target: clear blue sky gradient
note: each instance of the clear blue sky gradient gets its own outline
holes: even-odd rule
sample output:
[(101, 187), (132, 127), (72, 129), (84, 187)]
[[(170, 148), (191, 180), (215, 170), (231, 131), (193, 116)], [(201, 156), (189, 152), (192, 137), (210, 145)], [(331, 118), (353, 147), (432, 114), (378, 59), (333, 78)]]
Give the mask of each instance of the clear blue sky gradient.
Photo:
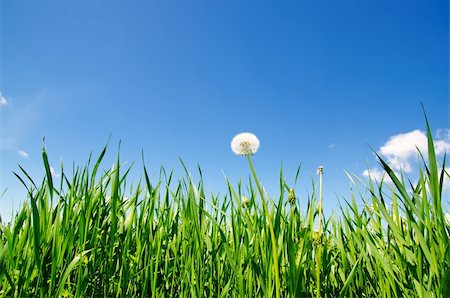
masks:
[[(234, 183), (250, 174), (245, 159), (235, 156), (230, 149), (231, 138), (237, 133), (247, 131), (255, 133), (261, 140), (261, 149), (254, 157), (254, 163), (263, 183), (272, 195), (276, 193), (281, 162), (288, 180), (292, 181), (298, 165), (302, 164), (300, 179), (296, 186), (299, 196), (305, 198), (319, 165), (324, 165), (325, 205), (328, 211), (338, 207), (338, 198), (349, 197), (350, 183), (343, 170), (362, 176), (364, 170), (377, 164), (368, 144), (376, 150), (392, 136), (425, 127), (420, 101), (424, 104), (433, 129), (449, 129), (449, 2), (440, 0), (286, 1), (276, 3), (267, 1), (35, 1), (2, 0), (1, 5), (1, 63), (0, 91), (9, 104), (1, 107), (1, 151), (0, 192), (7, 191), (0, 199), (0, 214), (4, 219), (13, 206), (17, 209), (26, 192), (11, 171), (18, 171), (18, 162), (38, 181), (43, 177), (43, 168), (40, 155), (43, 136), (53, 166), (58, 172), (60, 156), (69, 171), (74, 163), (84, 165), (90, 152), (96, 156), (111, 137), (105, 168), (111, 167), (121, 139), (121, 160), (135, 163), (131, 176), (137, 179), (142, 172), (140, 157), (144, 151), (147, 166), (156, 180), (160, 165), (179, 170), (179, 155), (193, 173), (198, 163), (202, 167), (206, 185), (211, 191), (225, 193), (226, 187), (223, 172)], [(29, 153), (28, 160), (19, 156), (18, 149)]]

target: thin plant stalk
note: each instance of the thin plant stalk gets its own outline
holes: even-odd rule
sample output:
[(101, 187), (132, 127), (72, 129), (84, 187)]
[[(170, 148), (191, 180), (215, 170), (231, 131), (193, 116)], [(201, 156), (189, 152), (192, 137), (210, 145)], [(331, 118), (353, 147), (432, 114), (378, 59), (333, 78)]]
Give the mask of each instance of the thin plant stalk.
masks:
[(321, 283), (320, 268), (321, 264), (320, 259), (321, 261), (322, 237), (322, 182), (323, 168), (321, 165), (318, 170), (319, 180), (319, 193), (318, 214), (318, 231), (317, 244), (316, 265), (316, 282), (317, 286), (316, 297), (319, 298), (320, 296)]
[(322, 233), (322, 229), (323, 231), (322, 224), (322, 184), (323, 168), (324, 167), (320, 166), (318, 171), (319, 177), (319, 194), (318, 213), (318, 223), (319, 237)]

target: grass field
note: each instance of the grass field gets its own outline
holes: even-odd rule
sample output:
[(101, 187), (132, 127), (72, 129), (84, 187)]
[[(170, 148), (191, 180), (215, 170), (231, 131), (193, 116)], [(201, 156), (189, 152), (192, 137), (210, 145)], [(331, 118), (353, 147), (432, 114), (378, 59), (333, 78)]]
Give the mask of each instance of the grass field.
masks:
[[(197, 182), (189, 176), (175, 177), (161, 168), (159, 181), (151, 183), (143, 161), (142, 181), (136, 181), (131, 193), (127, 176), (129, 168), (122, 167), (118, 156), (115, 167), (107, 171), (100, 170), (106, 147), (97, 158), (69, 173), (61, 169), (61, 184), (53, 184), (46, 150), (41, 151), (47, 176), (38, 184), (22, 169), (17, 175), (28, 190), (28, 200), (10, 222), (0, 224), (0, 297), (450, 297), (450, 225), (446, 220), (442, 205), (442, 192), (445, 175), (445, 161), (438, 165), (434, 151), (433, 139), (427, 121), (428, 143), (428, 156), (421, 156), (422, 164), (418, 181), (412, 184), (406, 177), (396, 175), (381, 158), (380, 162), (392, 180), (392, 184), (369, 182), (365, 185), (358, 177), (350, 176), (356, 189), (335, 217), (323, 218), (321, 211), (321, 172), (316, 187), (309, 197), (300, 201), (281, 175), (279, 198), (268, 197), (260, 184), (249, 153), (247, 157), (253, 176), (247, 185), (228, 185), (228, 194), (220, 197), (205, 194), (201, 177)], [(364, 206), (356, 203), (362, 199)]]

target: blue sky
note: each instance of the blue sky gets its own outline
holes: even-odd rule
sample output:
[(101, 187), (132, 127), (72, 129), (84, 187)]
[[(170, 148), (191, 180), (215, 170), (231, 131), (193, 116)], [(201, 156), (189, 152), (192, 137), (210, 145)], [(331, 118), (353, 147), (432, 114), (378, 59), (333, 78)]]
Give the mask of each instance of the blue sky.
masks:
[(420, 104), (422, 100), (443, 154), (449, 147), (449, 1), (347, 0), (270, 2), (266, 1), (23, 1), (4, 0), (0, 4), (1, 13), (0, 140), (0, 192), (7, 191), (0, 199), (0, 216), (7, 218), (13, 205), (16, 210), (26, 193), (12, 173), (21, 164), (38, 182), (44, 174), (40, 155), (43, 137), (57, 176), (61, 157), (66, 168), (86, 162), (89, 153), (98, 154), (111, 136), (108, 156), (103, 167), (108, 168), (114, 159), (121, 139), (121, 160), (135, 163), (132, 174), (138, 177), (142, 173), (140, 157), (144, 151), (147, 166), (155, 179), (161, 164), (168, 169), (179, 169), (179, 156), (194, 173), (198, 164), (202, 167), (206, 185), (213, 192), (225, 192), (224, 173), (233, 183), (250, 174), (245, 159), (235, 156), (230, 149), (230, 141), (235, 134), (244, 131), (254, 132), (261, 140), (261, 148), (254, 158), (255, 167), (268, 191), (276, 193), (280, 164), (290, 182), (300, 162), (302, 167), (297, 193), (304, 198), (311, 187), (318, 165), (324, 165), (324, 203), (328, 211), (338, 206), (338, 198), (349, 197), (350, 183), (343, 170), (365, 177), (363, 172), (369, 168), (378, 176), (377, 163), (368, 145), (380, 152), (394, 165), (400, 165), (412, 175), (416, 173), (414, 145), (422, 146), (425, 123)]

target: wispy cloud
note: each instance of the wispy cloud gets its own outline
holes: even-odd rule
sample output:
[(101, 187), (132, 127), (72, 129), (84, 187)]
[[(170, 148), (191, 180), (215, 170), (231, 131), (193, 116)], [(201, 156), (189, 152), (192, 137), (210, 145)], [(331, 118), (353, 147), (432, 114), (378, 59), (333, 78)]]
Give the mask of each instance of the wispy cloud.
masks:
[(17, 153), (23, 158), (27, 159), (29, 158), (29, 154), (26, 152), (22, 150), (17, 151)]
[(383, 182), (388, 183), (392, 183), (392, 181), (388, 174), (384, 171), (379, 169), (380, 168), (370, 168), (372, 169), (367, 169), (363, 171), (363, 176), (368, 177), (370, 177), (373, 181), (380, 182), (383, 180)]
[[(41, 118), (44, 107), (47, 100), (47, 92), (44, 90), (29, 99), (17, 99), (14, 105), (11, 104), (8, 109), (8, 113), (4, 113), (2, 116), (2, 125), (0, 125), (0, 151), (9, 150), (18, 151), (18, 144), (24, 139), (31, 129), (37, 124), (39, 119)], [(8, 100), (7, 103), (9, 105)]]
[(334, 143), (332, 143), (328, 145), (328, 148), (331, 149), (335, 148), (336, 144)]
[(4, 106), (8, 105), (8, 101), (0, 92), (0, 106)]
[(60, 177), (60, 175), (51, 165), (50, 167), (50, 172), (52, 176), (52, 177), (56, 178)]
[(450, 129), (438, 129), (436, 132), (436, 138), (439, 139), (450, 140)]

